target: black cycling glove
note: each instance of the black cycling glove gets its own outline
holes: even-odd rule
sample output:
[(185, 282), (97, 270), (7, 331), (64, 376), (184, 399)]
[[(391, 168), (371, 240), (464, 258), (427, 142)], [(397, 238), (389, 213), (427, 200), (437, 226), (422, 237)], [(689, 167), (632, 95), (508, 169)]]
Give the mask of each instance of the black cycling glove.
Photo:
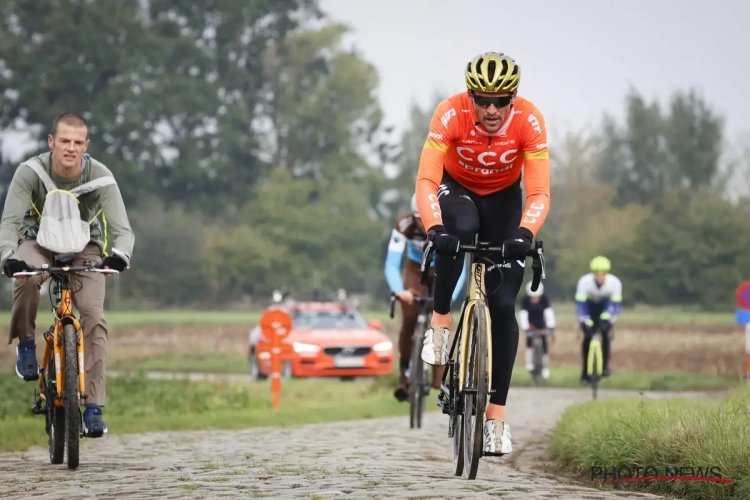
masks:
[(438, 225), (433, 227), (427, 232), (428, 241), (431, 241), (436, 253), (446, 255), (457, 255), (460, 242), (458, 237), (447, 233), (443, 225)]
[(534, 235), (527, 228), (519, 227), (516, 231), (514, 238), (503, 241), (504, 253), (504, 257), (506, 258), (522, 260), (526, 258), (528, 253), (531, 248), (531, 243)]
[(25, 261), (16, 259), (8, 259), (3, 268), (5, 276), (11, 277), (17, 272), (29, 271), (33, 270), (31, 268)]
[(122, 272), (126, 269), (127, 265), (123, 259), (116, 255), (111, 255), (104, 258), (101, 264), (102, 268), (106, 267), (110, 269), (117, 270), (118, 272)]

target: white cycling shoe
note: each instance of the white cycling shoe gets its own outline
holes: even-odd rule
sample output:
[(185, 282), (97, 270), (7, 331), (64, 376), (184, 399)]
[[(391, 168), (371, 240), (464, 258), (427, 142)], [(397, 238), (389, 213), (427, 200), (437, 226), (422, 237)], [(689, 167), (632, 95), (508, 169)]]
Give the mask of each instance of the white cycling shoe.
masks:
[(493, 456), (500, 456), (512, 453), (511, 435), (509, 426), (504, 421), (493, 419), (487, 419), (484, 425), (484, 455)]
[(427, 364), (434, 366), (446, 366), (449, 360), (449, 343), (450, 330), (446, 328), (431, 328), (426, 331), (421, 356), (422, 360)]

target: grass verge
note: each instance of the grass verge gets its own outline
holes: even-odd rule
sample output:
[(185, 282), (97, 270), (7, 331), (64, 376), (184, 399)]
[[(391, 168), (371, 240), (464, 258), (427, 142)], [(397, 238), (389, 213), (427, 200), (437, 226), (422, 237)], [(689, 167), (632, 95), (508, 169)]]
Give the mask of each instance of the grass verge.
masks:
[[(165, 310), (145, 311), (136, 310), (132, 311), (106, 311), (106, 318), (109, 324), (118, 327), (166, 326), (189, 325), (246, 325), (250, 328), (256, 324), (262, 315), (262, 311), (207, 311), (185, 310)], [(388, 311), (366, 311), (360, 311), (366, 320), (375, 319), (385, 323), (395, 321), (388, 316)], [(49, 308), (47, 303), (43, 303), (44, 307), (38, 310), (37, 325), (51, 324), (53, 320), (53, 315)], [(10, 324), (10, 312), (1, 312), (0, 317), (0, 324)]]
[[(112, 326), (129, 327), (163, 325), (167, 326), (184, 325), (223, 325), (242, 324), (255, 325), (263, 311), (199, 311), (187, 309), (186, 310), (122, 311), (106, 311), (107, 320)], [(631, 308), (625, 308), (622, 313), (618, 325), (625, 325), (650, 323), (669, 324), (691, 323), (702, 324), (730, 324), (735, 322), (734, 312), (708, 312), (683, 308), (638, 306)], [(559, 323), (575, 322), (575, 303), (556, 303), (555, 308), (555, 315)], [(399, 319), (398, 314), (395, 320), (390, 318), (385, 308), (360, 311), (366, 319), (376, 319), (384, 323), (391, 323)], [(53, 315), (49, 310), (47, 298), (43, 298), (39, 311), (37, 325), (50, 323)], [(9, 324), (10, 312), (1, 312), (0, 317), (0, 324)], [(459, 311), (454, 311), (455, 317), (458, 317)]]
[[(110, 362), (110, 370), (139, 372), (140, 371), (230, 374), (246, 374), (250, 371), (246, 356), (235, 354), (205, 353), (192, 355), (180, 354), (162, 354), (140, 359), (117, 359)], [(722, 389), (734, 387), (740, 383), (739, 379), (713, 375), (672, 372), (623, 371), (615, 373), (612, 377), (604, 380), (599, 386), (603, 389), (616, 389), (682, 391)], [(553, 367), (550, 378), (545, 384), (549, 387), (572, 388), (579, 387), (580, 368), (576, 366)], [(522, 366), (515, 366), (511, 386), (524, 387), (532, 385), (531, 377)], [(383, 387), (396, 384), (395, 376), (379, 378), (377, 384)]]
[[(200, 383), (177, 380), (151, 380), (139, 377), (109, 377), (107, 392), (108, 403), (103, 413), (111, 434), (206, 429), (235, 429), (262, 426), (276, 426), (404, 415), (408, 415), (408, 405), (399, 403), (393, 397), (390, 388), (386, 389), (364, 380), (349, 383), (303, 380), (284, 381), (278, 410), (272, 410), (270, 383)], [(20, 451), (34, 445), (47, 447), (43, 416), (33, 417), (30, 412), (33, 396), (33, 384), (23, 382), (13, 375), (0, 375), (0, 451)]]
[(718, 400), (671, 399), (655, 400), (614, 399), (592, 402), (571, 407), (564, 412), (552, 434), (551, 451), (559, 466), (559, 472), (575, 476), (591, 484), (593, 467), (607, 468), (612, 479), (613, 470), (623, 471), (619, 475), (626, 477), (630, 474), (644, 476), (694, 475), (709, 476), (716, 474), (734, 481), (730, 483), (679, 480), (616, 483), (618, 488), (630, 488), (687, 499), (750, 498), (750, 384), (745, 384), (730, 393), (729, 397)]

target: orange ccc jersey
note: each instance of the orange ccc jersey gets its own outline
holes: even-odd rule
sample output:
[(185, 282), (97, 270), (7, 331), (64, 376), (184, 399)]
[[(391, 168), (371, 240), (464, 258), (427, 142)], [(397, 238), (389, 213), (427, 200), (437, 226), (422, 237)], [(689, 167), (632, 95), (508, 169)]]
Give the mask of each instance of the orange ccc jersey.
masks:
[(550, 196), (550, 167), (544, 118), (538, 109), (529, 101), (517, 96), (510, 114), (499, 131), (490, 135), (477, 122), (472, 102), (466, 92), (461, 92), (441, 102), (433, 114), (428, 135), (421, 156), (416, 185), (417, 207), (426, 229), (443, 224), (437, 194), (444, 170), (465, 188), (479, 195), (487, 195), (509, 187), (519, 179), (523, 171), (527, 202), (520, 226), (529, 229), (535, 236), (548, 215)]

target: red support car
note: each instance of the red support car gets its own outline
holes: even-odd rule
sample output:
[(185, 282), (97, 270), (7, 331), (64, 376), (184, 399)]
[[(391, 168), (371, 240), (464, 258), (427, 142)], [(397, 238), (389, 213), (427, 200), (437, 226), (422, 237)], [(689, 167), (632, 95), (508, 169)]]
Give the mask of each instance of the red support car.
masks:
[[(393, 372), (393, 344), (382, 330), (382, 324), (376, 320), (367, 321), (356, 309), (342, 302), (334, 301), (299, 302), (289, 306), (278, 306), (289, 312), (293, 319), (293, 329), (282, 341), (282, 377), (340, 377), (347, 380), (362, 376), (386, 376)], [(272, 343), (256, 330), (257, 341), (251, 353), (252, 374), (257, 378), (267, 378), (271, 372), (270, 350)]]

